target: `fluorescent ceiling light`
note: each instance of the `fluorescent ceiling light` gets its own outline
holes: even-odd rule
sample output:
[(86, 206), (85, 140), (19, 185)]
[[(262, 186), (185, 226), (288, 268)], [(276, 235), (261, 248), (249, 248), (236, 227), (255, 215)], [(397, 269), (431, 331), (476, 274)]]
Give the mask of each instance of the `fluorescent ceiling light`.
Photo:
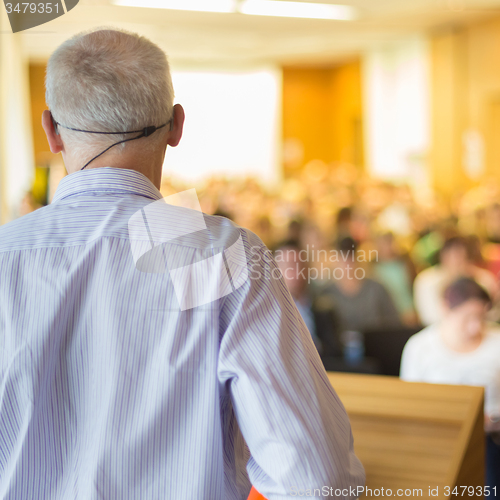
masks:
[(353, 20), (355, 17), (355, 9), (349, 6), (317, 3), (302, 2), (273, 0), (244, 0), (239, 7), (239, 11), (244, 14), (269, 16), (320, 19), (339, 20)]
[(119, 6), (152, 8), (204, 12), (229, 13), (239, 12), (243, 14), (268, 16), (336, 20), (352, 20), (356, 18), (356, 10), (352, 7), (344, 5), (278, 0), (113, 0), (114, 4)]
[(112, 2), (116, 5), (130, 7), (137, 7), (179, 10), (205, 12), (228, 13), (235, 12), (235, 0), (115, 0)]

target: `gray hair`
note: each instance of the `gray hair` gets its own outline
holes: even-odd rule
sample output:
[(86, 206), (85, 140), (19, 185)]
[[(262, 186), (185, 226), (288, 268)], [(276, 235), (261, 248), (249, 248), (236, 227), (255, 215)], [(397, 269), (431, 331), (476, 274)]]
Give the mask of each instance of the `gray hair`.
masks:
[[(147, 126), (164, 124), (172, 118), (174, 94), (168, 61), (164, 52), (156, 45), (146, 38), (133, 33), (111, 29), (101, 29), (94, 31), (81, 33), (66, 41), (53, 53), (48, 62), (46, 76), (46, 100), (55, 120), (63, 125), (78, 129), (105, 132), (140, 130)], [(133, 137), (133, 134), (115, 135), (97, 135), (71, 131), (58, 127), (65, 141), (75, 153), (90, 156), (94, 151), (118, 141)], [(158, 131), (152, 138), (161, 136)]]

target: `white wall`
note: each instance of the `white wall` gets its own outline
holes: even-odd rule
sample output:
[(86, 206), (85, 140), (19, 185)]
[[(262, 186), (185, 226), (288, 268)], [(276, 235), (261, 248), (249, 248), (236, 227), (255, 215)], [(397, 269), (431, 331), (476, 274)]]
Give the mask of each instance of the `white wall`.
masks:
[(10, 34), (11, 29), (5, 10), (0, 7), (0, 74), (0, 223), (8, 222), (17, 212), (21, 200), (26, 192), (30, 189), (34, 173), (34, 160), (30, 106), (29, 83), (29, 70), (28, 61), (23, 53), (20, 34)]
[(176, 97), (175, 102), (182, 104), (186, 114), (184, 134), (178, 148), (168, 148), (164, 166), (164, 175), (172, 174), (188, 181), (197, 181), (213, 174), (224, 174), (229, 176), (252, 175), (268, 183), (275, 183), (280, 177), (281, 107), (281, 71), (277, 68), (272, 67), (238, 72), (213, 72), (173, 71), (172, 75)]
[(428, 40), (423, 37), (414, 37), (370, 50), (363, 55), (363, 79), (366, 164), (373, 176), (388, 179), (401, 179), (424, 183), (427, 171), (427, 155), (430, 143), (430, 46)]

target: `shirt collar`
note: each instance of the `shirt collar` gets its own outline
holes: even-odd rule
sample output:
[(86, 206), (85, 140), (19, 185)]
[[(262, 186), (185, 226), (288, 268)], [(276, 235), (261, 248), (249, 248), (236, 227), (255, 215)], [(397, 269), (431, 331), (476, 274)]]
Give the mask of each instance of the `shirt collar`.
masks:
[(134, 170), (109, 167), (102, 167), (83, 171), (78, 171), (68, 175), (61, 180), (57, 188), (54, 196), (52, 202), (53, 203), (71, 196), (97, 193), (130, 194), (141, 196), (155, 200), (161, 199), (162, 196), (160, 192), (146, 176)]

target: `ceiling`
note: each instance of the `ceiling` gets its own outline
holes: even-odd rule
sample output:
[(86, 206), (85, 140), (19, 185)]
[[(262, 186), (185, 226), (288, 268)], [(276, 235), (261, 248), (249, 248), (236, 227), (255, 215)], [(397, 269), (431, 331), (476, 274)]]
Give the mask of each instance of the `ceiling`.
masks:
[(405, 37), (459, 26), (500, 14), (500, 0), (314, 0), (326, 3), (340, 3), (357, 7), (359, 15), (357, 21), (335, 21), (282, 18), (228, 14), (204, 13), (114, 6), (110, 0), (81, 0), (77, 6), (65, 15), (47, 24), (22, 33), (23, 45), (28, 56), (35, 60), (45, 60), (60, 43), (73, 34), (100, 26), (114, 26), (144, 34), (160, 45), (167, 52), (174, 67), (223, 68), (264, 64), (334, 64), (374, 47), (384, 45)]

